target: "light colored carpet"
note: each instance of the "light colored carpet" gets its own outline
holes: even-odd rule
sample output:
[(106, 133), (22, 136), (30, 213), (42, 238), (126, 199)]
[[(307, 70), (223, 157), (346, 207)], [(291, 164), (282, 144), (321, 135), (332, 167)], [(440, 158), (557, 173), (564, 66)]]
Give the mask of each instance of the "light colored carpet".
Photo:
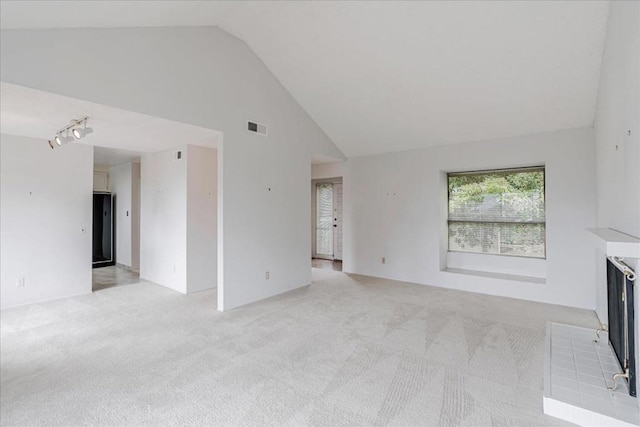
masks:
[(3, 426), (57, 425), (62, 426), (91, 425), (119, 426), (210, 425), (354, 426), (358, 425), (505, 426), (567, 425), (542, 413), (543, 340), (546, 320), (593, 327), (598, 325), (592, 312), (345, 274), (326, 270), (314, 270), (314, 283), (308, 287), (227, 313), (217, 313), (215, 292), (183, 296), (154, 284), (142, 283), (102, 290), (89, 295), (2, 311), (0, 420)]

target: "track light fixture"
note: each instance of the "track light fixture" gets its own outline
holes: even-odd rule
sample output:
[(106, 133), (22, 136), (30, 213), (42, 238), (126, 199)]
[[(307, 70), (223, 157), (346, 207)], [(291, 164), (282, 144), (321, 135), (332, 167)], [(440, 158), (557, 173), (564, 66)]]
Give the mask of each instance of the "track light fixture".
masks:
[[(48, 140), (48, 144), (52, 149), (63, 145), (73, 141), (74, 139), (79, 140), (88, 134), (93, 133), (93, 129), (87, 126), (88, 117), (86, 116), (79, 119), (70, 120), (70, 124), (64, 127), (57, 132), (53, 140), (54, 141)], [(73, 136), (69, 135), (70, 131)]]
[(93, 132), (93, 128), (87, 127), (87, 117), (86, 117), (80, 121), (83, 123), (83, 128), (82, 128), (77, 127), (71, 130), (73, 137), (78, 140), (87, 135)]
[(66, 144), (73, 141), (73, 139), (69, 134), (69, 130), (67, 130), (65, 136), (62, 135), (62, 132), (60, 132), (56, 135), (55, 140), (56, 144), (59, 146)]

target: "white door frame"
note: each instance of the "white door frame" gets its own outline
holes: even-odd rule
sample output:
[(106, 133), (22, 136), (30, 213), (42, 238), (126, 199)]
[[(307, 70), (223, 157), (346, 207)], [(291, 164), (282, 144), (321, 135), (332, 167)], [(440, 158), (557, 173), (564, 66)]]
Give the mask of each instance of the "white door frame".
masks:
[[(332, 177), (334, 178), (313, 179), (311, 182), (311, 233), (312, 237), (311, 241), (312, 249), (311, 253), (313, 258), (334, 260), (333, 255), (329, 256), (324, 256), (321, 254), (317, 254), (316, 249), (316, 243), (317, 207), (317, 197), (316, 188), (317, 184), (343, 184), (343, 177)], [(334, 252), (335, 250), (335, 238), (334, 240)]]
[(341, 239), (343, 208), (343, 203), (342, 199), (343, 195), (342, 183), (333, 183), (333, 219), (334, 217), (333, 226), (333, 260), (342, 260), (342, 243)]

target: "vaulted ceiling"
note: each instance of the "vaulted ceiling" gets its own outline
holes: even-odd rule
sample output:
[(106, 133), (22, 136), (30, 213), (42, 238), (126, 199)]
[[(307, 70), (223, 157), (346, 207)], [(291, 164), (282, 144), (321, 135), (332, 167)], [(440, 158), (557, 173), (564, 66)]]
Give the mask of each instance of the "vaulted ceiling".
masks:
[(71, 28), (84, 27), (217, 26), (245, 41), (264, 62), (292, 95), (348, 157), (590, 126), (594, 119), (608, 7), (608, 2), (590, 1), (566, 1), (376, 2), (297, 2), (119, 1), (97, 2), (75, 1), (2, 1), (1, 6), (1, 28)]

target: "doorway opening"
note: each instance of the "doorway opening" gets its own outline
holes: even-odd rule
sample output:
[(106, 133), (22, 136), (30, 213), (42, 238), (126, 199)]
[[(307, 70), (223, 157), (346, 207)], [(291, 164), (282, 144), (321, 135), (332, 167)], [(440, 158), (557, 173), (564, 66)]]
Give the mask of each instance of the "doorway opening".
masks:
[(140, 153), (101, 147), (94, 147), (94, 163), (92, 233), (92, 288), (93, 292), (109, 288), (139, 282), (140, 244)]
[(312, 200), (313, 204), (312, 215), (313, 230), (312, 249), (312, 267), (342, 271), (343, 235), (343, 185), (341, 176), (336, 178), (312, 180)]
[(101, 192), (94, 191), (93, 196), (92, 244), (92, 267), (97, 268), (115, 265), (114, 251), (113, 218), (113, 195), (108, 192)]

